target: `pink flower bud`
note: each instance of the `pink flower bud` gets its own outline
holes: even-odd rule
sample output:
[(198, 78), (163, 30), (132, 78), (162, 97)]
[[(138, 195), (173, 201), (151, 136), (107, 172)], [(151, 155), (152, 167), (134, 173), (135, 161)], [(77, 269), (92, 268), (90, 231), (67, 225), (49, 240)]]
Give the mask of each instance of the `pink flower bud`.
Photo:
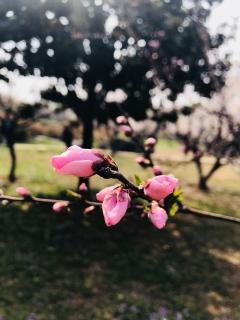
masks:
[(69, 203), (66, 201), (57, 201), (59, 202), (55, 202), (52, 208), (54, 212), (57, 212), (58, 213), (62, 211), (67, 207)]
[(139, 156), (135, 158), (135, 161), (139, 164), (144, 164), (146, 159), (142, 156)]
[(126, 124), (127, 122), (127, 118), (124, 116), (118, 116), (116, 119), (117, 124)]
[(183, 66), (184, 65), (184, 61), (182, 59), (178, 59), (177, 62), (178, 66)]
[(153, 40), (155, 39), (151, 40), (148, 42), (148, 44), (149, 46), (154, 49), (158, 49), (160, 46), (160, 41), (158, 40)]
[(160, 30), (159, 32), (158, 30), (158, 34), (160, 37), (164, 37), (165, 35), (166, 34), (164, 30)]
[(89, 191), (88, 190), (86, 183), (82, 182), (79, 187), (79, 191), (84, 193), (85, 192)]
[(24, 187), (17, 187), (16, 190), (16, 192), (19, 196), (26, 197), (30, 196), (30, 191)]
[(155, 146), (155, 145), (157, 141), (155, 138), (151, 137), (147, 139), (146, 138), (145, 145), (148, 146)]
[(127, 137), (131, 137), (133, 132), (132, 131), (131, 127), (127, 125), (122, 125), (121, 124), (120, 129)]
[(148, 196), (154, 200), (156, 200), (161, 201), (173, 192), (177, 184), (178, 180), (175, 178), (171, 176), (164, 175), (160, 175), (148, 180), (146, 184), (144, 186), (144, 193)]
[(106, 225), (109, 226), (115, 225), (122, 219), (126, 212), (130, 202), (130, 198), (128, 192), (120, 187), (116, 188), (109, 193), (108, 192), (104, 198), (102, 206), (104, 218)]
[(154, 165), (153, 167), (153, 171), (154, 175), (157, 175), (155, 176), (160, 175), (162, 174), (162, 172), (161, 167), (158, 165)]
[(86, 214), (90, 214), (95, 208), (95, 206), (91, 205), (93, 206), (88, 206), (88, 207), (84, 209), (83, 213)]
[(115, 186), (110, 186), (103, 189), (99, 192), (96, 194), (96, 198), (99, 202), (103, 202), (105, 196), (109, 193), (115, 189), (119, 187), (119, 185), (113, 185)]
[(104, 161), (104, 155), (100, 151), (89, 149), (84, 149), (77, 146), (72, 146), (66, 151), (60, 155), (53, 156), (51, 160), (52, 165), (56, 172), (61, 175), (70, 175), (80, 177), (89, 177), (95, 174), (93, 167), (93, 163)]
[(149, 167), (150, 165), (150, 161), (142, 156), (138, 156), (140, 157), (136, 157), (135, 160), (138, 164), (144, 168)]
[(168, 217), (167, 213), (166, 212), (163, 208), (159, 207), (157, 203), (155, 202), (153, 202), (151, 208), (150, 213), (149, 211), (148, 217), (152, 223), (156, 228), (161, 229), (165, 227)]

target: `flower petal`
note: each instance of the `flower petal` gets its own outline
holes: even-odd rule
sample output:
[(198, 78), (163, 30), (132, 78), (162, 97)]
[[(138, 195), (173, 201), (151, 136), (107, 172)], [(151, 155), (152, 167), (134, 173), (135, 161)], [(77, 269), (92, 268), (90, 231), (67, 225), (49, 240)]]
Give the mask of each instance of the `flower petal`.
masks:
[(93, 169), (92, 168), (92, 161), (88, 160), (82, 160), (78, 161), (73, 161), (58, 169), (55, 170), (61, 175), (71, 175), (79, 177), (89, 177), (93, 175), (94, 173)]

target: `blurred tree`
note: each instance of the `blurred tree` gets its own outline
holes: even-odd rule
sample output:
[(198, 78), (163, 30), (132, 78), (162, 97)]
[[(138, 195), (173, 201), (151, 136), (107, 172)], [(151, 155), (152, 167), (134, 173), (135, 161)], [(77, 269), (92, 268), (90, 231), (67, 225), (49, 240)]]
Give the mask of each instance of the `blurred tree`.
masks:
[[(202, 107), (199, 111), (198, 107), (193, 114), (188, 115), (190, 124), (187, 134), (183, 134), (179, 133), (178, 136), (184, 143), (184, 154), (192, 153), (192, 160), (195, 164), (197, 169), (199, 179), (198, 186), (200, 190), (207, 191), (209, 190), (208, 186), (208, 182), (215, 172), (223, 166), (230, 163), (234, 163), (234, 161), (240, 157), (240, 124), (239, 120), (228, 112), (224, 100), (224, 95), (221, 91), (221, 98), (220, 109), (213, 111)], [(204, 170), (204, 156), (210, 156), (214, 161), (209, 167), (208, 171)]]
[[(224, 76), (228, 66), (225, 60), (218, 61), (215, 49), (224, 42), (224, 35), (211, 36), (205, 26), (205, 22), (210, 13), (213, 4), (222, 0), (163, 0), (134, 0), (130, 1), (104, 0), (41, 0), (13, 0), (9, 2), (0, 0), (0, 46), (1, 54), (0, 67), (18, 71), (22, 74), (37, 74), (42, 76), (55, 77), (55, 84), (44, 93), (42, 98), (58, 102), (73, 110), (78, 117), (82, 119), (84, 125), (83, 147), (91, 147), (93, 140), (93, 125), (95, 118), (100, 123), (106, 123), (109, 118), (114, 118), (119, 114), (118, 103), (131, 116), (138, 120), (146, 118), (147, 111), (152, 110), (152, 116), (157, 121), (176, 120), (176, 112), (161, 116), (161, 107), (153, 109), (151, 102), (152, 89), (156, 87), (167, 94), (169, 99), (174, 101), (179, 93), (183, 91), (185, 85), (191, 83), (200, 94), (208, 97), (215, 91), (220, 89), (224, 82)], [(121, 102), (109, 101), (109, 92), (121, 89), (122, 95)], [(212, 56), (211, 63), (208, 58), (210, 50)], [(82, 95), (82, 89), (86, 90), (86, 95)]]
[(15, 170), (16, 172), (16, 154), (14, 145), (16, 141), (16, 131), (17, 125), (15, 116), (11, 110), (12, 109), (6, 109), (4, 116), (1, 120), (1, 124), (0, 131), (4, 138), (6, 142), (7, 147), (8, 147), (11, 159), (11, 166), (8, 178), (10, 182), (14, 182), (16, 179)]

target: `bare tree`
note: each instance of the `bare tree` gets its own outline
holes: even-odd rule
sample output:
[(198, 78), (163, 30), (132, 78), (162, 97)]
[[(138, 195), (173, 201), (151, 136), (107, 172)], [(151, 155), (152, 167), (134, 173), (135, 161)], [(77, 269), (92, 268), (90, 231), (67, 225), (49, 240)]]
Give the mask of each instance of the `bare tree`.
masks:
[[(232, 162), (240, 156), (240, 124), (239, 120), (228, 112), (224, 102), (224, 98), (221, 94), (222, 100), (222, 104), (218, 110), (210, 111), (205, 108), (201, 107), (199, 111), (198, 107), (189, 117), (190, 124), (187, 133), (184, 134), (178, 133), (178, 137), (184, 142), (184, 151), (186, 154), (190, 152), (192, 153), (192, 160), (195, 164), (197, 169), (199, 180), (198, 185), (201, 190), (208, 191), (208, 182), (215, 172), (224, 165)], [(214, 160), (207, 172), (204, 169), (203, 156), (208, 155), (214, 158)]]

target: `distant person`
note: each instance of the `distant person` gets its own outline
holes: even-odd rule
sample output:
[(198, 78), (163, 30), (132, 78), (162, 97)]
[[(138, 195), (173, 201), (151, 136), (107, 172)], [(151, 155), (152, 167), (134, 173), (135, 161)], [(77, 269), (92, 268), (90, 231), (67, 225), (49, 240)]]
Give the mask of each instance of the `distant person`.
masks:
[(16, 179), (15, 173), (16, 167), (16, 155), (14, 146), (16, 139), (16, 128), (17, 126), (15, 117), (11, 109), (7, 109), (5, 112), (3, 119), (2, 117), (1, 128), (1, 132), (4, 139), (9, 150), (11, 158), (11, 167), (8, 179), (9, 179), (10, 182), (14, 182)]

